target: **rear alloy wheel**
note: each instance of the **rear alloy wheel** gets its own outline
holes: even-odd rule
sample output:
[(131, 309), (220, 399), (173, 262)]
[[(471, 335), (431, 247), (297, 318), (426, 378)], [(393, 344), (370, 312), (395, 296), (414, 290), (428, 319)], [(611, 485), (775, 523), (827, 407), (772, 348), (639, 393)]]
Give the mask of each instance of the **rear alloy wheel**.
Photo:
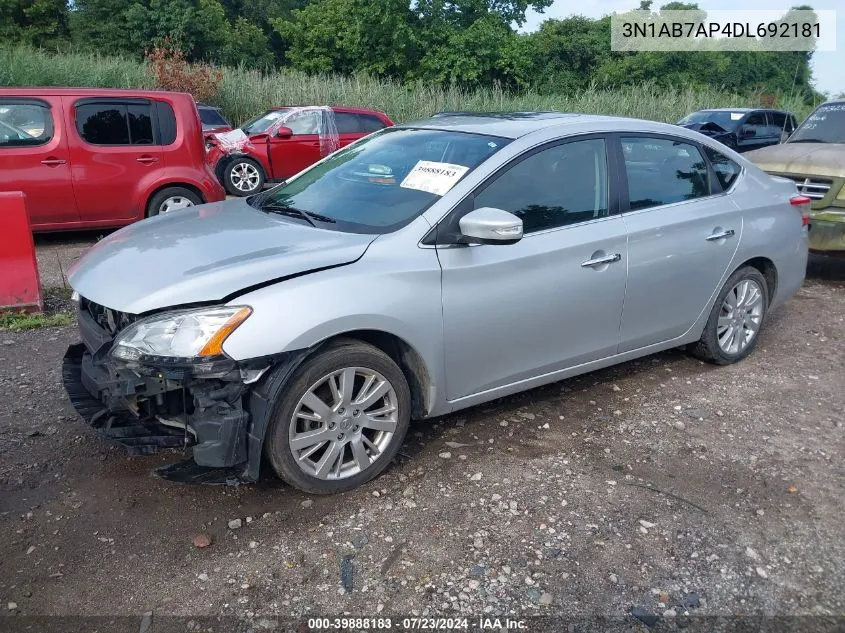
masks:
[(749, 354), (755, 346), (765, 315), (769, 300), (767, 283), (760, 271), (752, 267), (744, 267), (733, 274), (728, 280), (719, 294), (700, 340), (692, 350), (695, 355), (705, 360), (718, 364), (729, 364), (740, 360)]
[(244, 197), (256, 193), (262, 190), (265, 182), (265, 178), (263, 170), (257, 162), (248, 158), (235, 158), (228, 163), (225, 168), (223, 174), (223, 179), (226, 190), (232, 195)]
[(304, 363), (294, 374), (277, 404), (265, 444), (267, 454), (276, 473), (289, 484), (310, 493), (325, 494), (345, 491), (357, 487), (381, 473), (395, 457), (405, 437), (410, 419), (410, 392), (403, 373), (393, 360), (377, 348), (355, 341), (344, 341), (332, 345)]
[(147, 207), (147, 217), (150, 217), (175, 211), (197, 205), (202, 203), (200, 197), (193, 191), (184, 187), (168, 187), (156, 193), (150, 200)]

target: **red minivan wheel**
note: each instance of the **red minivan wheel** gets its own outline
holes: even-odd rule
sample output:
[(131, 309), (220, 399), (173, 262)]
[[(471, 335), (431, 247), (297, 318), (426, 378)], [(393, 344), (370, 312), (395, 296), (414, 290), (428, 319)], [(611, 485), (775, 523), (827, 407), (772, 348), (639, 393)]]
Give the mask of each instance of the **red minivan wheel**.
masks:
[(147, 217), (151, 217), (185, 208), (203, 203), (202, 199), (193, 191), (184, 187), (168, 187), (158, 192), (150, 198), (146, 213)]

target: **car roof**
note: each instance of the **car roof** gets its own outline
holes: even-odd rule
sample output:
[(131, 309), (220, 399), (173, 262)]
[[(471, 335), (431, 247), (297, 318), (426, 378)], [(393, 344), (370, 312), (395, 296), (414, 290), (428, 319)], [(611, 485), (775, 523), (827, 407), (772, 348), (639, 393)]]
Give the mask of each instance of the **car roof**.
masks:
[(788, 111), (775, 108), (751, 108), (741, 107), (739, 108), (707, 108), (695, 111), (698, 112), (739, 112), (743, 113), (758, 112), (777, 112), (787, 114), (792, 114)]
[(159, 98), (165, 95), (191, 96), (186, 93), (161, 90), (151, 90), (90, 88), (44, 87), (25, 87), (21, 88), (0, 88), (0, 96), (31, 97), (60, 96), (105, 97), (123, 98), (138, 97)]
[[(370, 114), (374, 114), (379, 115), (384, 113), (378, 110), (365, 108), (341, 106), (327, 106), (335, 112)], [(294, 105), (275, 106), (268, 108), (267, 112), (297, 108), (309, 108), (324, 107), (316, 104), (298, 104)]]
[[(406, 123), (397, 127), (404, 128), (417, 128), (455, 131), (488, 135), (515, 139), (537, 131), (552, 127), (578, 124), (578, 128), (592, 127), (606, 131), (615, 130), (624, 130), (629, 123), (647, 123), (640, 120), (600, 115), (554, 112), (513, 112), (491, 113), (459, 112), (446, 112), (437, 114), (428, 119)], [(657, 128), (665, 124), (654, 123)]]

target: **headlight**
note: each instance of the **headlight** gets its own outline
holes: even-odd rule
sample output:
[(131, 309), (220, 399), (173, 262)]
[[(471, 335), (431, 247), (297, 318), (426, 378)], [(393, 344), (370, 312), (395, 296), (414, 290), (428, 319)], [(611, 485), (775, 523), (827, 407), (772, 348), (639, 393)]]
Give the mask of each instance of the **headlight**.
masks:
[(225, 340), (253, 311), (247, 306), (233, 306), (172, 312), (154, 316), (138, 321), (119, 334), (115, 341), (111, 353), (114, 357), (126, 361), (137, 361), (146, 356), (160, 356), (185, 359), (223, 355), (222, 345)]

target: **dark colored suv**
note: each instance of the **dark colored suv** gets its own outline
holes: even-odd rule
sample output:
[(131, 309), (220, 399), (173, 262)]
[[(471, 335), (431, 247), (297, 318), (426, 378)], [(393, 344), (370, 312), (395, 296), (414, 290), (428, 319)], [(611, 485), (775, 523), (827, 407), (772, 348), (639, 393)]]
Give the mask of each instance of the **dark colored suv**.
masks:
[(794, 115), (790, 112), (770, 109), (724, 108), (701, 110), (690, 114), (679, 121), (678, 125), (697, 131), (714, 139), (739, 152), (743, 152), (781, 143), (789, 137), (797, 126)]

